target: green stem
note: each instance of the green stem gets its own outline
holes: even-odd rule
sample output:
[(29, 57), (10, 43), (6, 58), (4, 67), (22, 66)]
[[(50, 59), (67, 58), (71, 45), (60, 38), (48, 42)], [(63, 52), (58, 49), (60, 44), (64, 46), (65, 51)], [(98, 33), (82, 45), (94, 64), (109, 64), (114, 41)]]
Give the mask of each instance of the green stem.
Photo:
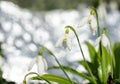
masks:
[(89, 73), (91, 76), (93, 80), (93, 83), (96, 84), (96, 82), (93, 75), (91, 70), (88, 65), (85, 59), (85, 58), (81, 45), (77, 34), (75, 30), (72, 26), (67, 26), (64, 28), (70, 28), (74, 33), (77, 39), (80, 50), (83, 57), (83, 59), (87, 68)]
[[(100, 37), (101, 36), (100, 31), (100, 27), (98, 15), (96, 8), (92, 7), (93, 10), (95, 11), (97, 23), (98, 33), (98, 37)], [(100, 48), (100, 56), (102, 56), (102, 43), (101, 42), (99, 43), (100, 47), (99, 50)]]
[(95, 11), (97, 23), (98, 31), (98, 38), (100, 35), (100, 28), (98, 15), (97, 10), (93, 7), (91, 8)]
[[(30, 75), (35, 74), (39, 76), (40, 76), (40, 75), (34, 72), (29, 72), (29, 73), (25, 75), (23, 82), (23, 84), (27, 84), (26, 81), (27, 76)], [(49, 84), (51, 84), (49, 81), (41, 77), (41, 78), (47, 82)]]
[[(98, 33), (98, 37), (102, 36), (101, 35), (100, 32), (100, 26), (99, 22), (98, 13), (96, 9), (97, 8), (92, 7), (93, 10), (95, 11), (97, 23)], [(100, 48), (100, 56), (102, 56), (102, 45), (101, 40), (99, 44), (100, 46), (99, 50)]]
[(61, 65), (59, 61), (57, 59), (55, 55), (54, 56), (56, 61), (64, 73), (71, 83), (72, 84), (73, 84), (73, 83), (67, 74), (64, 69)]
[(59, 62), (57, 58), (50, 50), (45, 47), (41, 45), (43, 49), (45, 49), (49, 54), (53, 56), (60, 67), (63, 72), (66, 76), (70, 82), (72, 84), (74, 84), (71, 80), (67, 73), (65, 71), (63, 67), (60, 62)]

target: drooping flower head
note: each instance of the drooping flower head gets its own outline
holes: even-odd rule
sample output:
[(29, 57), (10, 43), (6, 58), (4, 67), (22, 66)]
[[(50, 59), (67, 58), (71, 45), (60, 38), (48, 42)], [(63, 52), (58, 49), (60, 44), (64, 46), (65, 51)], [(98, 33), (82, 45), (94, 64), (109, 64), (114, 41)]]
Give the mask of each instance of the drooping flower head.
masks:
[(83, 18), (83, 19), (79, 25), (77, 26), (80, 27), (81, 27), (88, 24), (90, 28), (93, 35), (95, 35), (97, 31), (97, 23), (96, 19), (94, 15), (95, 15), (95, 11), (92, 9), (90, 12), (90, 13), (89, 17), (87, 17)]
[(88, 21), (92, 34), (95, 35), (97, 31), (97, 22), (95, 16), (94, 17), (95, 11), (92, 9), (90, 13), (90, 15), (88, 19)]
[(37, 57), (33, 59), (28, 68), (28, 70), (31, 70), (34, 65), (36, 64), (37, 68), (37, 73), (38, 71), (39, 75), (41, 75), (45, 74), (48, 67), (47, 64), (46, 60), (43, 58), (42, 54), (42, 50), (38, 51), (38, 56)]
[(103, 46), (107, 48), (109, 51), (110, 49), (110, 42), (107, 36), (106, 35), (106, 31), (108, 30), (104, 29), (103, 30), (102, 35), (96, 39), (94, 46), (95, 44), (95, 46), (99, 44), (101, 42)]
[(46, 60), (44, 59), (42, 55), (42, 51), (40, 50), (38, 53), (38, 60), (36, 60), (37, 66), (37, 70), (40, 75), (44, 74), (46, 71), (48, 67), (47, 64)]
[(56, 47), (62, 47), (66, 49), (67, 47), (70, 51), (71, 49), (71, 39), (69, 37), (69, 28), (66, 28), (65, 32), (65, 36), (61, 37), (58, 41), (57, 40)]

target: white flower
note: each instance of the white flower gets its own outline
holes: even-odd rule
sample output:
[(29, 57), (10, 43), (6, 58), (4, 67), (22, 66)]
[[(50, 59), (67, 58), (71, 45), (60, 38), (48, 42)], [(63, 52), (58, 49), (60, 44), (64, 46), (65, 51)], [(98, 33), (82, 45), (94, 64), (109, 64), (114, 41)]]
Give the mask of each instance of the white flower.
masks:
[(94, 44), (95, 46), (99, 44), (100, 40), (101, 41), (103, 46), (110, 50), (110, 42), (107, 36), (103, 33), (100, 37), (97, 38)]
[(97, 30), (97, 22), (95, 17), (93, 16), (95, 15), (91, 15), (88, 17), (83, 18), (83, 19), (78, 26), (78, 28), (84, 26), (85, 25), (89, 25), (91, 30), (94, 36), (96, 34)]
[(91, 30), (94, 36), (96, 34), (97, 30), (97, 23), (96, 18), (92, 15), (90, 15), (88, 19), (88, 22)]
[(58, 40), (56, 44), (56, 47), (64, 47), (66, 49), (67, 47), (70, 51), (72, 47), (71, 48), (72, 42), (70, 38), (68, 38), (68, 34), (65, 35), (65, 36), (59, 39)]
[(34, 65), (36, 64), (37, 66), (37, 70), (39, 74), (39, 75), (43, 75), (46, 71), (48, 67), (47, 64), (46, 60), (41, 56), (37, 56), (37, 57), (33, 59), (28, 68), (28, 70), (31, 70)]

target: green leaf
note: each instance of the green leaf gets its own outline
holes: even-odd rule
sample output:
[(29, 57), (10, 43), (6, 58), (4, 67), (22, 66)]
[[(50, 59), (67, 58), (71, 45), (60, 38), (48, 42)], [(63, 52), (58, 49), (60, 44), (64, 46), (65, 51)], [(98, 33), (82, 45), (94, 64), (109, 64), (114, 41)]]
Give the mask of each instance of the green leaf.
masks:
[(89, 53), (91, 61), (94, 62), (94, 60), (97, 60), (95, 59), (97, 55), (97, 53), (95, 49), (90, 43), (86, 41), (87, 42), (85, 42), (88, 48)]
[[(90, 62), (87, 61), (88, 66), (89, 66), (92, 71), (93, 75), (95, 76), (97, 80), (99, 80), (98, 77), (98, 69), (100, 61), (100, 58), (97, 53), (94, 47), (95, 46), (93, 46), (88, 42), (87, 41), (85, 42), (88, 48), (89, 55), (91, 60)], [(85, 65), (84, 61), (79, 61), (80, 64), (85, 67), (86, 70), (88, 71)]]
[[(31, 80), (40, 80), (45, 79), (52, 82), (57, 82), (59, 84), (71, 84), (71, 82), (67, 79), (59, 76), (48, 74), (46, 74), (42, 76), (36, 76), (31, 78)], [(75, 82), (74, 84), (76, 84)]]
[(103, 79), (102, 75), (102, 72), (101, 65), (98, 67), (98, 72), (99, 80), (101, 83)]
[(113, 49), (114, 54), (115, 58), (115, 65), (116, 63), (115, 67), (114, 72), (114, 77), (115, 79), (119, 79), (120, 81), (120, 43), (115, 43)]
[[(96, 62), (92, 63), (87, 61), (88, 66), (89, 66), (92, 71), (93, 74), (96, 78), (97, 80), (98, 76), (98, 70), (97, 72), (98, 66), (99, 66), (97, 62), (95, 63)], [(83, 61), (78, 61), (78, 63), (82, 65), (86, 70), (87, 71), (88, 71), (84, 61), (82, 60)]]
[(102, 71), (102, 83), (106, 83), (108, 78), (108, 74), (111, 73), (112, 73), (112, 56), (111, 56), (109, 51), (108, 53), (108, 51), (103, 45), (102, 48), (102, 52), (101, 61), (101, 65), (100, 65), (102, 70), (99, 71)]
[(115, 79), (114, 82), (114, 84), (120, 84), (120, 79)]
[[(82, 79), (90, 80), (88, 81), (92, 82), (92, 78), (83, 73), (81, 73), (77, 71), (72, 68), (64, 66), (61, 66), (65, 69), (63, 70), (67, 70), (66, 71), (78, 76), (84, 78)], [(58, 66), (53, 66), (48, 69), (60, 69), (60, 67)]]

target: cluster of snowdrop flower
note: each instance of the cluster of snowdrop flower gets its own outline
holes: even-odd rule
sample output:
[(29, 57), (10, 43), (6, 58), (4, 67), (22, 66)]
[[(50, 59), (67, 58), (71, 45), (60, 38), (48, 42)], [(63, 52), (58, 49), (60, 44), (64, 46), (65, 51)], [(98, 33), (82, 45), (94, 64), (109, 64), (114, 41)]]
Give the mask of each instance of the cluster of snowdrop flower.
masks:
[[(43, 57), (42, 55), (42, 51), (41, 50), (38, 52), (38, 56), (32, 60), (32, 61), (29, 66), (29, 69), (27, 70), (31, 70), (34, 65), (36, 64), (37, 66), (37, 70), (39, 74), (39, 75), (43, 75), (46, 71), (48, 66), (47, 67), (47, 62), (46, 61)], [(79, 27), (81, 27), (85, 25), (85, 24), (89, 24), (91, 30), (94, 36), (96, 34), (97, 30), (97, 22), (95, 16), (94, 17), (95, 13), (94, 10), (91, 10), (90, 15), (89, 17), (83, 19), (79, 25)], [(69, 28), (65, 28), (65, 35), (59, 39), (58, 40), (56, 43), (56, 47), (63, 47), (64, 49), (68, 48), (70, 51), (72, 47), (72, 41), (70, 37), (69, 36), (69, 30), (70, 32)], [(102, 36), (100, 36), (96, 39), (94, 44), (95, 46), (99, 45), (100, 41), (102, 44), (102, 45), (108, 49), (110, 49), (110, 42), (107, 36), (106, 35), (106, 30), (104, 29), (101, 35)]]
[[(95, 41), (94, 45), (96, 46), (100, 44), (101, 44), (108, 49), (110, 49), (110, 42), (107, 36), (106, 35), (106, 29), (104, 28), (101, 35), (100, 34), (99, 27), (100, 29), (98, 22), (98, 18), (96, 14), (95, 16), (96, 11), (92, 9), (90, 12), (90, 14), (87, 18), (85, 17), (81, 22), (79, 25), (79, 27), (83, 27), (85, 25), (89, 25), (90, 28), (93, 35), (96, 35), (97, 31), (98, 33), (98, 37)], [(71, 50), (72, 48), (72, 41), (69, 34), (70, 30), (71, 29), (74, 33), (77, 39), (79, 47), (80, 47), (80, 52), (81, 50), (84, 61), (86, 64), (88, 71), (90, 74), (93, 80), (94, 80), (94, 76), (92, 74), (88, 66), (84, 56), (80, 42), (77, 34), (75, 29), (71, 26), (66, 26), (65, 29), (65, 35), (59, 39), (58, 40), (56, 43), (56, 47), (62, 47), (62, 48)], [(31, 70), (34, 65), (36, 64), (37, 66), (37, 71), (39, 75), (40, 76), (44, 75), (46, 72), (48, 67), (47, 64), (46, 60), (45, 60), (42, 55), (42, 51), (41, 49), (38, 53), (38, 56), (37, 57), (33, 59), (28, 68), (28, 70)], [(71, 80), (64, 70), (64, 69), (57, 59), (55, 55), (49, 50), (46, 48), (44, 49), (48, 52), (49, 52), (50, 55), (54, 55), (53, 56), (58, 64), (60, 68), (64, 73), (68, 79), (71, 84), (73, 84)], [(96, 84), (96, 82), (94, 81), (93, 82)], [(26, 84), (25, 82), (24, 84)], [(26, 79), (26, 76), (25, 77)]]

